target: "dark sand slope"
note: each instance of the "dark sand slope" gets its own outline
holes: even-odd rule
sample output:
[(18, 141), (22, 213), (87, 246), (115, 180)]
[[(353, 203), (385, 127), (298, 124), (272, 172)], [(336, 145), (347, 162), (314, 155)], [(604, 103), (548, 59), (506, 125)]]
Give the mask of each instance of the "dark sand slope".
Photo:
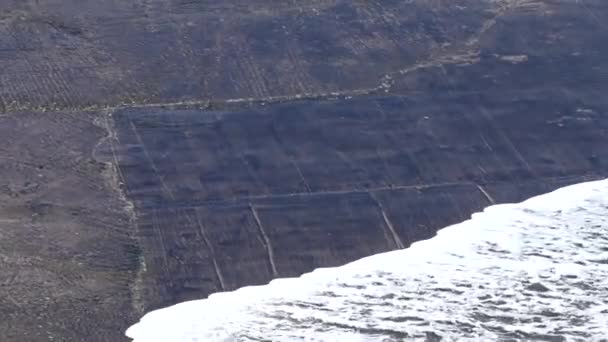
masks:
[(406, 246), (493, 203), (517, 201), (572, 183), (608, 176), (608, 4), (604, 1), (463, 1), (175, 1), (18, 1), (0, 0), (0, 307), (0, 341), (121, 341), (124, 328), (148, 310), (246, 285), (264, 283), (277, 276), (294, 276), (318, 267), (338, 265), (371, 254)]
[(83, 112), (71, 114), (63, 113), (41, 114), (19, 113), (0, 117), (0, 341), (118, 341), (122, 339), (122, 331), (136, 315), (130, 290), (138, 268), (138, 250), (133, 238), (129, 212), (116, 185), (110, 165), (96, 162), (93, 155), (97, 142), (108, 134), (106, 130), (93, 124), (101, 115)]

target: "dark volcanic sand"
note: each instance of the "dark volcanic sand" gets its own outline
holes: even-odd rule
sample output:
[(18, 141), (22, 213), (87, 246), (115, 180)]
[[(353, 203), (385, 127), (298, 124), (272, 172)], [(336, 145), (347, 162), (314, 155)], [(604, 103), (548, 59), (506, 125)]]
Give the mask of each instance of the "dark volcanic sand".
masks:
[(241, 286), (264, 283), (277, 276), (294, 276), (318, 267), (338, 265), (371, 254), (402, 247), (433, 235), (438, 228), (460, 221), (489, 204), (516, 201), (572, 183), (608, 176), (608, 23), (608, 3), (601, 1), (421, 1), (157, 1), (0, 1), (0, 318), (0, 341), (121, 341), (124, 329), (147, 310)]

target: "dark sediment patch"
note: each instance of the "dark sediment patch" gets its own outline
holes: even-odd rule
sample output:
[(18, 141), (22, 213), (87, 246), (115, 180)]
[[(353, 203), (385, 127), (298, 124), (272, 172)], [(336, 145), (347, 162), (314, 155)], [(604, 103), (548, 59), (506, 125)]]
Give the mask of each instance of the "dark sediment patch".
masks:
[[(318, 267), (336, 266), (371, 254), (391, 250), (434, 235), (437, 229), (467, 219), (471, 213), (504, 200), (525, 198), (571, 183), (593, 179), (592, 173), (604, 172), (589, 166), (590, 173), (578, 171), (586, 153), (606, 153), (595, 147), (605, 144), (604, 121), (600, 119), (581, 125), (562, 127), (546, 124), (555, 113), (545, 111), (543, 121), (521, 110), (498, 106), (495, 120), (491, 111), (476, 115), (466, 114), (459, 97), (434, 101), (432, 105), (413, 96), (388, 95), (329, 101), (301, 101), (235, 110), (170, 110), (134, 108), (115, 113), (122, 172), (126, 180), (126, 191), (140, 214), (139, 226), (149, 244), (148, 266), (152, 276), (149, 282), (149, 309), (251, 284), (262, 284), (277, 276), (296, 276)], [(578, 152), (562, 154), (551, 152), (559, 165), (572, 165), (573, 170), (545, 168), (542, 160), (534, 158), (529, 149), (538, 150), (538, 144), (522, 144), (510, 135), (517, 136), (524, 120), (538, 134), (565, 140), (541, 145), (549, 151), (559, 149), (566, 142)], [(494, 94), (490, 92), (485, 100), (490, 109)], [(567, 100), (562, 110), (575, 105)], [(453, 113), (444, 115), (443, 108), (450, 108)], [(592, 138), (581, 142), (581, 134)], [(546, 98), (552, 105), (558, 100)], [(577, 162), (570, 164), (571, 154)]]

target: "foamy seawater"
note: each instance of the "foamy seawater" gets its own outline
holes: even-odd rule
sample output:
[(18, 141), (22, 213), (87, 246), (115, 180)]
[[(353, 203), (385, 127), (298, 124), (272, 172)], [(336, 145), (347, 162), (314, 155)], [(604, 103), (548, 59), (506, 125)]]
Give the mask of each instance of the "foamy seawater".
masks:
[(338, 268), (320, 269), (298, 278), (276, 280), (265, 286), (249, 287), (232, 292), (215, 294), (204, 300), (187, 302), (149, 313), (127, 331), (127, 335), (137, 342), (250, 341), (548, 341), (608, 341), (608, 179), (571, 186), (521, 203), (489, 207), (482, 213), (474, 214), (471, 220), (443, 229), (432, 239), (416, 243), (411, 248), (372, 256)]

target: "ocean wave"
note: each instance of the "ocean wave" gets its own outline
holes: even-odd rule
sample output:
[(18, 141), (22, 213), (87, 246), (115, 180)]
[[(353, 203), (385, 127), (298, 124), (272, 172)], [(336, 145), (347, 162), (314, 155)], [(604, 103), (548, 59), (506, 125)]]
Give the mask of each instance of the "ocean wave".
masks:
[(407, 249), (371, 256), (340, 267), (320, 269), (298, 278), (278, 279), (265, 286), (246, 287), (233, 292), (217, 293), (204, 300), (187, 302), (149, 313), (126, 332), (136, 342), (227, 341), (383, 341), (608, 341), (608, 180), (573, 185), (517, 204), (496, 205), (474, 214), (470, 220), (442, 229), (435, 238), (415, 243)]

